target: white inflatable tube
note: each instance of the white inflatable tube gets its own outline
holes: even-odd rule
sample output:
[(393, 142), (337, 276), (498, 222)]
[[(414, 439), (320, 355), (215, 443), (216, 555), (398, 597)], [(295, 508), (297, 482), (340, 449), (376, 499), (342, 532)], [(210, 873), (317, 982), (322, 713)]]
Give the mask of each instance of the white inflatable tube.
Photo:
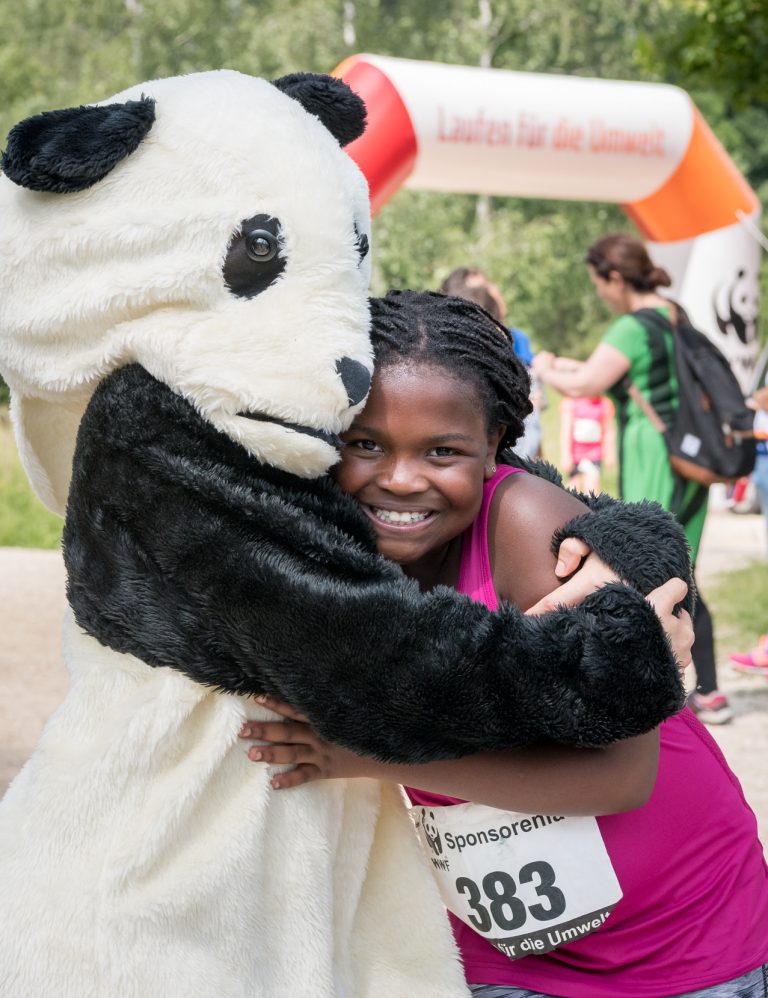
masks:
[(648, 243), (653, 259), (668, 270), (674, 281), (670, 294), (682, 302), (694, 322), (725, 352), (746, 390), (757, 353), (758, 275), (761, 249), (753, 234), (761, 216), (758, 199), (684, 91), (668, 85), (611, 81), (477, 68), (356, 54), (335, 70), (362, 96), (368, 106), (369, 124), (365, 134), (347, 149), (368, 177), (374, 211), (403, 186), (417, 189), (621, 203)]

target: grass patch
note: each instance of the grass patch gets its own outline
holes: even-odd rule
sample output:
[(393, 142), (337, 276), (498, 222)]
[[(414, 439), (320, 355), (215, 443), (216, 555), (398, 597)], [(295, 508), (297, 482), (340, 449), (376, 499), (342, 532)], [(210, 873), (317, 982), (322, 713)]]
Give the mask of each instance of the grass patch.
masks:
[(8, 409), (3, 407), (0, 411), (0, 546), (9, 546), (43, 548), (57, 548), (60, 543), (63, 520), (49, 512), (35, 496), (23, 470), (16, 448), (8, 416)]
[(714, 583), (707, 587), (707, 602), (716, 622), (716, 641), (720, 657), (734, 650), (747, 651), (756, 645), (759, 635), (768, 632), (768, 568), (764, 562), (756, 562), (751, 565), (719, 576)]

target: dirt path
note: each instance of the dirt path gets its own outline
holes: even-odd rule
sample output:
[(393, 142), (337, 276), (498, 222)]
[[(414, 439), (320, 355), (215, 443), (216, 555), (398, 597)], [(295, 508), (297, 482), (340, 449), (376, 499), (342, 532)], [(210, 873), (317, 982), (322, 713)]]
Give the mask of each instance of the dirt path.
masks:
[[(0, 731), (4, 732), (0, 746), (0, 793), (28, 757), (47, 718), (66, 692), (67, 678), (60, 654), (60, 630), (65, 607), (63, 566), (59, 553), (0, 547)], [(711, 729), (745, 788), (746, 796), (758, 815), (764, 843), (768, 838), (768, 681), (736, 674), (724, 662), (720, 667), (720, 683), (732, 700), (737, 715), (734, 724)], [(699, 583), (705, 594), (718, 574), (743, 566), (764, 550), (761, 517), (712, 513), (707, 522), (699, 568)]]
[(68, 679), (61, 656), (61, 628), (65, 605), (63, 564), (59, 552), (0, 547), (0, 716), (0, 793), (28, 757), (48, 716), (58, 705), (66, 692)]

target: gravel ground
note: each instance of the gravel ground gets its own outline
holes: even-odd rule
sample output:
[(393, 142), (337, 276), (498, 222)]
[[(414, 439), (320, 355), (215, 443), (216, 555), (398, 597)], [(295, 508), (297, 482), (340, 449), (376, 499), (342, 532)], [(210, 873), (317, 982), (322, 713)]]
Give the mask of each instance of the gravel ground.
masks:
[[(65, 607), (63, 564), (58, 552), (0, 547), (0, 731), (4, 732), (0, 744), (0, 793), (29, 755), (49, 714), (55, 709), (66, 691), (67, 677), (60, 654), (60, 629)], [(733, 703), (736, 716), (732, 724), (710, 729), (742, 783), (747, 797), (758, 816), (763, 842), (768, 840), (768, 679), (740, 676), (724, 663), (720, 664), (720, 684)], [(759, 516), (738, 516), (725, 512), (714, 512), (708, 518), (699, 564), (699, 584), (704, 593), (719, 574), (745, 565), (764, 550), (764, 523)]]

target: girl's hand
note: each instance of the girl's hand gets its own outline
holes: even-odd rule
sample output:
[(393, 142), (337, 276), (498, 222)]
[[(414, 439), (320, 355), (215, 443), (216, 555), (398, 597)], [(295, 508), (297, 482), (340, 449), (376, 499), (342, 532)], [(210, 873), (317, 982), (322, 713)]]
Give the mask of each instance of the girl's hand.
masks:
[(274, 789), (287, 789), (318, 780), (360, 777), (376, 778), (379, 774), (375, 760), (360, 756), (320, 738), (311, 727), (306, 717), (282, 701), (266, 696), (256, 698), (264, 706), (287, 719), (283, 721), (247, 721), (239, 732), (242, 739), (256, 739), (269, 744), (252, 746), (247, 753), (251, 761), (279, 765), (293, 765), (293, 769), (273, 777), (270, 783)]
[(526, 611), (526, 615), (540, 615), (562, 607), (576, 606), (598, 589), (607, 584), (622, 581), (615, 572), (597, 557), (594, 553), (590, 553), (583, 565), (574, 576), (557, 589), (547, 595)]
[(688, 589), (686, 584), (681, 578), (671, 578), (663, 585), (650, 592), (646, 598), (655, 611), (666, 633), (679, 666), (681, 674), (692, 661), (691, 651), (694, 640), (693, 624), (690, 615), (686, 610), (680, 609), (676, 615), (673, 608), (686, 596)]
[(622, 581), (614, 571), (595, 555), (589, 546), (577, 538), (566, 538), (559, 547), (555, 574), (558, 578), (568, 579), (561, 586), (544, 597), (525, 612), (529, 615), (540, 615), (560, 607), (577, 605), (599, 588), (609, 583)]

